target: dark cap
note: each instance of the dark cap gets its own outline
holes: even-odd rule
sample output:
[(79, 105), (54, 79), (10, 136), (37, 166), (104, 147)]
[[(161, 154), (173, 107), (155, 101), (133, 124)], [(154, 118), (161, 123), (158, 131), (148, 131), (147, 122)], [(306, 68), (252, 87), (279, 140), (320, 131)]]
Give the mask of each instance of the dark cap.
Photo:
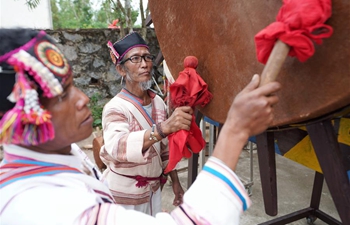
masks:
[(116, 64), (120, 62), (127, 53), (127, 52), (136, 47), (144, 47), (149, 48), (145, 41), (137, 32), (134, 32), (127, 35), (113, 44), (109, 41), (108, 41), (107, 45), (109, 49), (111, 58), (114, 64)]

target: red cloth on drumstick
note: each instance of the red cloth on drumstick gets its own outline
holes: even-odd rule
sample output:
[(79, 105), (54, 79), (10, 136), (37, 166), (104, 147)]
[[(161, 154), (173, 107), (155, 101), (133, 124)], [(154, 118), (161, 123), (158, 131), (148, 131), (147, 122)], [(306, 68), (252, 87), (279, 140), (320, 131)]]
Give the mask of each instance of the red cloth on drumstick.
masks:
[(310, 57), (314, 54), (315, 50), (312, 40), (318, 44), (322, 44), (322, 38), (327, 38), (331, 36), (333, 32), (332, 27), (323, 23), (331, 16), (332, 9), (330, 0), (283, 0), (284, 3), (277, 16), (276, 21), (271, 24), (256, 34), (255, 39), (257, 57), (260, 62), (265, 64), (267, 61), (277, 39), (279, 39), (286, 44), (290, 46), (289, 56), (296, 56), (301, 62), (305, 62)]
[[(198, 59), (193, 56), (187, 56), (184, 60), (184, 70), (180, 72), (178, 77), (174, 83), (170, 87), (170, 97), (171, 103), (174, 108), (181, 106), (190, 106), (193, 108), (199, 105), (202, 107), (209, 103), (212, 98), (212, 94), (208, 90), (208, 86), (196, 71), (198, 64)], [(192, 153), (198, 153), (205, 147), (205, 140), (203, 139), (201, 131), (195, 122), (195, 116), (193, 115), (189, 132), (186, 130), (180, 130), (168, 136), (169, 146), (169, 162), (164, 172), (167, 173), (173, 170), (178, 162), (184, 157), (188, 158), (191, 157)]]

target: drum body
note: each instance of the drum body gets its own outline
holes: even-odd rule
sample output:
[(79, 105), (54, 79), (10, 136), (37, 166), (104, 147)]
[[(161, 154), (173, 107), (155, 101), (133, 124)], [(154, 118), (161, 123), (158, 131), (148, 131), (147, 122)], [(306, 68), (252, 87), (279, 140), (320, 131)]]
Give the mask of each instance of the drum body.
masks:
[[(205, 107), (199, 109), (203, 114), (213, 120), (223, 123), (230, 106), (234, 98), (247, 84), (254, 74), (260, 74), (265, 66), (257, 61), (254, 38), (257, 33), (276, 20), (277, 13), (282, 5), (282, 1), (237, 1), (188, 0), (166, 1), (149, 0), (150, 12), (161, 50), (171, 73), (175, 79), (183, 68), (183, 61), (186, 56), (193, 55), (197, 57), (199, 61), (197, 71), (209, 86), (209, 90), (214, 96), (212, 101)], [(275, 107), (275, 118), (271, 127), (276, 127), (304, 122), (320, 117), (350, 104), (350, 0), (333, 0), (332, 5), (332, 17), (325, 23), (333, 26), (334, 32), (332, 36), (324, 40), (322, 45), (315, 45), (315, 54), (304, 63), (292, 57), (287, 58), (277, 79), (282, 85), (282, 89), (278, 94), (280, 101)]]

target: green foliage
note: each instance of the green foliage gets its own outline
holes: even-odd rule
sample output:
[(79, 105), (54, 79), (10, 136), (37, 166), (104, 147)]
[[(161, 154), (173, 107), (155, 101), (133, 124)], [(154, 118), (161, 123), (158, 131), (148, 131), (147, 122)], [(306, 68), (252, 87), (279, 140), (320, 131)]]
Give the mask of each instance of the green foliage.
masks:
[(131, 15), (133, 23), (133, 25), (136, 21), (139, 14), (140, 13), (136, 10), (132, 10)]
[(51, 0), (51, 5), (53, 21), (54, 29), (65, 28), (95, 28), (94, 23), (94, 12), (91, 7), (92, 3), (88, 0)]
[[(125, 16), (122, 9), (119, 7), (117, 5), (118, 0), (99, 0), (101, 3), (101, 7), (98, 9), (92, 9), (93, 0), (50, 0), (52, 13), (53, 27), (55, 29), (69, 29), (84, 28), (82, 29), (91, 28), (107, 28), (115, 19), (119, 19), (120, 23), (119, 25), (125, 25)], [(34, 9), (40, 4), (40, 0), (26, 0), (26, 4), (27, 4), (29, 8)], [(131, 8), (131, 20), (134, 25), (140, 12)]]
[(116, 12), (111, 8), (113, 7), (110, 1), (103, 1), (101, 5), (101, 8), (95, 12), (96, 18), (96, 20), (100, 22), (100, 23), (104, 23), (104, 27), (105, 29), (108, 25), (108, 24), (112, 23), (112, 21), (118, 18), (121, 18), (122, 13), (121, 10), (120, 10)]
[(101, 130), (102, 126), (102, 118), (103, 106), (97, 103), (102, 99), (102, 98), (100, 94), (98, 93), (94, 93), (90, 99), (90, 104), (89, 106), (92, 113), (92, 116), (94, 120), (93, 125), (94, 128), (99, 127)]
[(53, 26), (54, 28), (56, 27), (60, 27), (60, 22), (59, 11), (57, 5), (55, 4), (56, 0), (50, 0), (52, 15)]

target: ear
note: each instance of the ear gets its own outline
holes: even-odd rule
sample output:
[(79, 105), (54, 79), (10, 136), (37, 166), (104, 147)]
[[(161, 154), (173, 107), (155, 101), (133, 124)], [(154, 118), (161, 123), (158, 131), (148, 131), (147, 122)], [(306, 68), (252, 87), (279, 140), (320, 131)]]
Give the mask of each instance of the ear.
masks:
[(126, 74), (125, 68), (119, 64), (118, 63), (115, 67), (117, 71), (120, 75), (124, 77)]

